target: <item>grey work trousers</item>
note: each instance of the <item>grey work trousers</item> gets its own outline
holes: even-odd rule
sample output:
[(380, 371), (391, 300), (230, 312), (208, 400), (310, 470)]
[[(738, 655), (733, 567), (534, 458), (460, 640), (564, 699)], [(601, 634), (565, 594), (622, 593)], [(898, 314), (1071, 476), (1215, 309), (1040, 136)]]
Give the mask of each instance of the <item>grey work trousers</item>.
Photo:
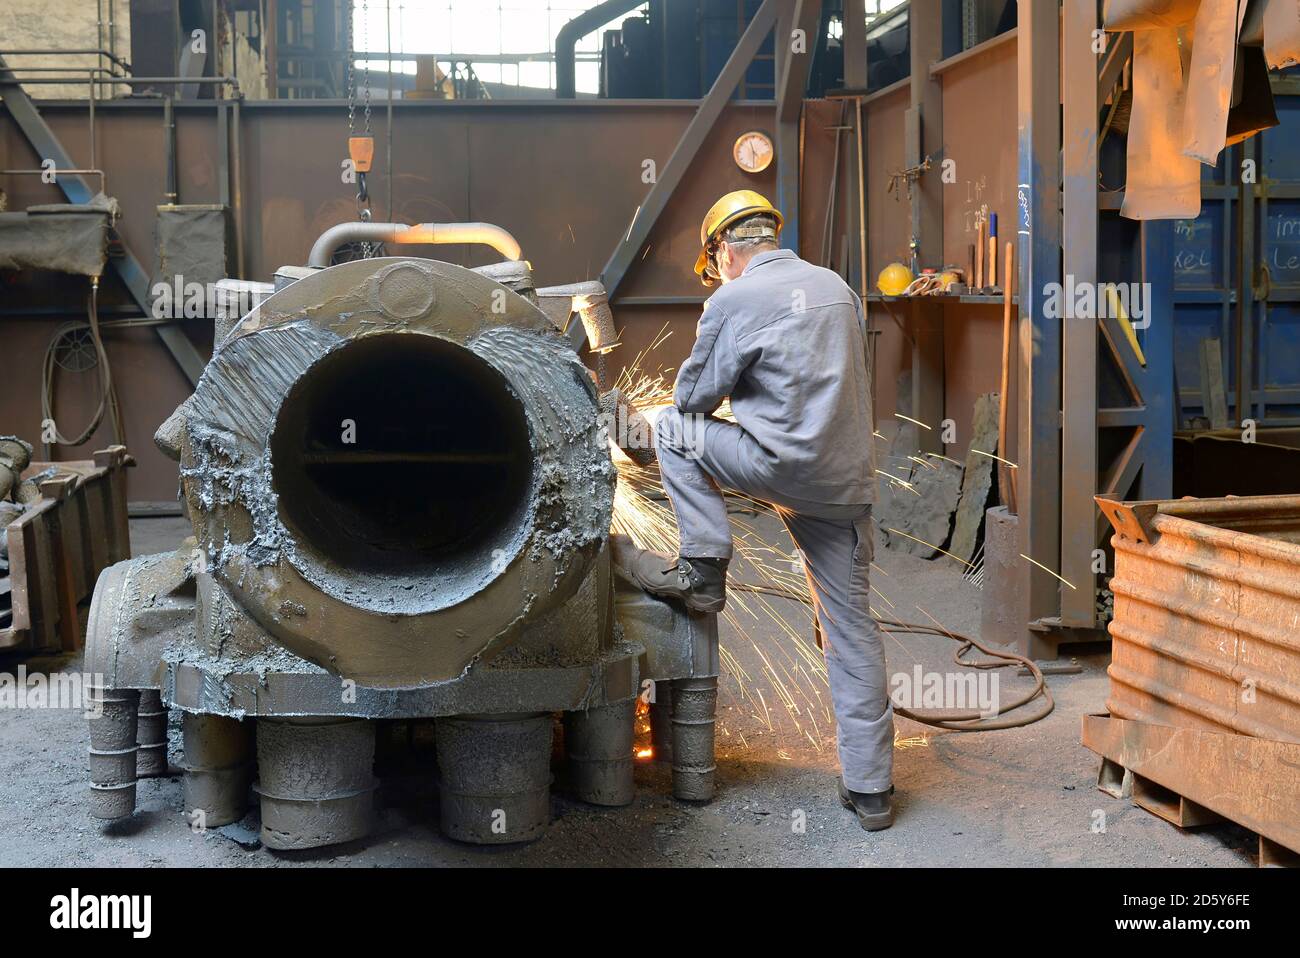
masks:
[(870, 505), (830, 505), (804, 501), (774, 493), (759, 476), (757, 442), (738, 425), (710, 417), (686, 414), (670, 407), (662, 412), (656, 424), (655, 441), (664, 486), (677, 517), (682, 556), (730, 558), (734, 552), (722, 486), (774, 504), (803, 559), (822, 635), (830, 690), (837, 723), (837, 746), (844, 783), (852, 791), (869, 793), (887, 791), (892, 783), (893, 711), (887, 688), (886, 662), (880, 632), (869, 610), (869, 567), (874, 550)]

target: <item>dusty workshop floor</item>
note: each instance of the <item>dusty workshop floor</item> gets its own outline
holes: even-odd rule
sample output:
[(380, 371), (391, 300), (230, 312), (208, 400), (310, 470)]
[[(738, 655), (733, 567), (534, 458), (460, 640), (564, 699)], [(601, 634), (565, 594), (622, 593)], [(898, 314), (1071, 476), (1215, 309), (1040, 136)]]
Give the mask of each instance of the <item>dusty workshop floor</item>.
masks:
[[(0, 712), (0, 865), (83, 866), (178, 865), (289, 867), (296, 865), (525, 865), (1082, 866), (1251, 865), (1254, 836), (1230, 825), (1185, 832), (1094, 789), (1098, 759), (1079, 744), (1080, 715), (1100, 709), (1106, 692), (1105, 654), (1082, 657), (1083, 674), (1050, 678), (1058, 708), (1048, 719), (1026, 728), (978, 735), (933, 734), (900, 719), (897, 755), (898, 823), (886, 833), (864, 834), (834, 797), (835, 763), (831, 728), (813, 682), (788, 656), (789, 642), (771, 618), (738, 613), (745, 632), (724, 624), (723, 641), (749, 679), (728, 678), (722, 698), (718, 796), (709, 806), (688, 806), (670, 798), (668, 769), (650, 762), (637, 767), (638, 799), (629, 809), (599, 809), (555, 796), (553, 827), (534, 845), (485, 849), (460, 845), (439, 836), (428, 781), (401, 790), (385, 786), (377, 831), (368, 840), (317, 853), (276, 854), (265, 849), (247, 850), (219, 833), (192, 834), (182, 814), (179, 777), (141, 782), (136, 816), (127, 823), (104, 827), (85, 815), (86, 734), (78, 712), (47, 710)], [(878, 549), (875, 583), (894, 618), (927, 622), (927, 612), (950, 628), (977, 634), (981, 593), (947, 567)], [(911, 670), (913, 662), (943, 670), (954, 647), (944, 639), (898, 635), (886, 641), (891, 673)], [(180, 519), (148, 519), (131, 523), (135, 555), (171, 548), (189, 529)], [(782, 678), (798, 712), (787, 710), (763, 667), (765, 658)], [(77, 659), (28, 661), (28, 669), (78, 669)], [(801, 607), (771, 599), (794, 624), (803, 623)], [(1026, 680), (1007, 676), (1000, 689), (1005, 697)], [(1099, 809), (1105, 812), (1105, 833), (1092, 830)], [(17, 661), (0, 659), (0, 670), (13, 672)], [(791, 826), (800, 815), (807, 823), (801, 834)]]

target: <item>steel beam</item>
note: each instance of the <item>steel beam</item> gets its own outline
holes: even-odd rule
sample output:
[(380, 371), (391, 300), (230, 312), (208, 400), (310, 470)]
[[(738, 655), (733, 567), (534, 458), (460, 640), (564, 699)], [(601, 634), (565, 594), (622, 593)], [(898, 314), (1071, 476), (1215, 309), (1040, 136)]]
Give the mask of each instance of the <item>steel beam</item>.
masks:
[(843, 0), (844, 17), (842, 41), (843, 57), (843, 85), (846, 90), (865, 92), (868, 84), (865, 18), (865, 0)]
[[(1061, 392), (1061, 322), (1044, 318), (1044, 304), (1050, 285), (1061, 281), (1060, 164), (1060, 17), (1057, 3), (1019, 3), (1018, 8), (1017, 77), (1018, 142), (1017, 216), (1019, 315), (1019, 424), (1018, 431), (1019, 551), (1052, 571), (1046, 572), (1025, 560), (1018, 571), (1026, 579), (1030, 624), (1058, 616), (1060, 582), (1054, 577), (1060, 558), (1061, 457), (1060, 442)], [(1055, 655), (1042, 632), (1027, 628), (1019, 647), (1033, 656)]]
[[(776, 118), (777, 206), (782, 212), (785, 223), (781, 238), (781, 247), (798, 251), (800, 229), (801, 127), (802, 105), (818, 35), (822, 5), (821, 0), (796, 0), (789, 16), (789, 30), (778, 31), (774, 44), (779, 68), (776, 97)], [(801, 40), (802, 51), (795, 50), (797, 38)], [(801, 39), (793, 32), (802, 31)]]
[[(0, 96), (13, 119), (41, 161), (53, 159), (56, 169), (73, 169), (77, 166), (42, 117), (20, 83), (14, 82), (0, 85)], [(159, 337), (192, 385), (197, 384), (206, 362), (180, 327), (173, 323), (154, 327)], [(116, 271), (134, 300), (145, 315), (151, 315), (148, 273), (130, 251), (123, 244), (121, 256), (110, 257), (109, 262)], [(95, 194), (86, 180), (77, 174), (59, 174), (55, 180), (71, 204), (87, 204)], [(12, 71), (0, 56), (0, 76), (7, 74), (13, 79)]]
[[(1098, 343), (1096, 317), (1072, 317), (1063, 321), (1061, 524), (1060, 575), (1077, 587), (1061, 591), (1061, 625), (1079, 628), (1096, 627), (1095, 575), (1092, 571), (1092, 551), (1097, 547), (1095, 499), (1098, 467), (1097, 375)], [(1069, 228), (1063, 236), (1063, 273), (1077, 284), (1095, 286), (1098, 280), (1097, 130), (1098, 114), (1098, 61), (1088, 41), (1098, 24), (1096, 0), (1064, 0), (1063, 31), (1070, 41), (1063, 44), (1063, 217)]]
[[(867, 203), (862, 191), (865, 172), (865, 157), (863, 153), (866, 144), (862, 100), (867, 88), (867, 63), (865, 19), (865, 0), (844, 0), (843, 51), (843, 83), (846, 90), (859, 93), (852, 98), (854, 141), (849, 153), (852, 173), (848, 177), (847, 208), (852, 212), (850, 221), (853, 225), (846, 253), (846, 275), (856, 280), (852, 285), (865, 297), (868, 281), (866, 275), (866, 227)], [(868, 310), (868, 326), (871, 327), (871, 315)], [(870, 370), (874, 382), (875, 369)]]
[(674, 191), (681, 182), (704, 141), (712, 130), (737, 84), (775, 24), (778, 0), (763, 0), (709, 92), (701, 102), (697, 111), (634, 217), (625, 239), (617, 246), (601, 273), (600, 279), (612, 300), (643, 245), (658, 218), (666, 207)]

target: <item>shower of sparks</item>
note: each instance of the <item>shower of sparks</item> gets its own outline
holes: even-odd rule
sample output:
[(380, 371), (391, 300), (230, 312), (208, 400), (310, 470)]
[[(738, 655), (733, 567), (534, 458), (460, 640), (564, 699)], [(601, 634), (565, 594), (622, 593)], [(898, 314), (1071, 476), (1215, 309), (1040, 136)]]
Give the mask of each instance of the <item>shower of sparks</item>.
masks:
[[(738, 697), (740, 707), (772, 731), (778, 721), (787, 722), (818, 751), (826, 750), (834, 723), (823, 655), (814, 642), (808, 586), (799, 557), (765, 540), (744, 515), (731, 514), (736, 551), (731, 568), (745, 570), (745, 577), (769, 592), (729, 589), (727, 606), (721, 614), (741, 643), (748, 642), (761, 665), (757, 675), (751, 675), (729, 647), (720, 647), (719, 654), (724, 673), (731, 681), (723, 686), (726, 694)], [(657, 467), (641, 467), (618, 453), (614, 458), (619, 473), (614, 499), (613, 532), (627, 534), (637, 546), (671, 555), (678, 553), (678, 534), (674, 515), (664, 494)], [(649, 376), (640, 365), (669, 335), (666, 326), (648, 347), (622, 372), (614, 385), (651, 421), (657, 410), (672, 403), (672, 383), (661, 374)], [(780, 641), (764, 646), (752, 637), (749, 630), (762, 621), (776, 625)], [(753, 515), (775, 515), (768, 503), (742, 496)], [(714, 415), (733, 418), (726, 404)]]
[(887, 528), (886, 531), (892, 534), (896, 534), (933, 549), (969, 567), (973, 568), (969, 562), (925, 540), (910, 535), (893, 528)]
[(981, 450), (972, 448), (970, 452), (990, 458), (1004, 464), (1013, 469), (1018, 469), (1018, 465), (1011, 461), (991, 453), (985, 452)]
[[(718, 651), (724, 677), (719, 692), (770, 732), (779, 724), (790, 726), (819, 753), (833, 747), (834, 720), (823, 653), (814, 642), (813, 611), (802, 557), (763, 538), (750, 521), (750, 516), (779, 516), (780, 510), (748, 496), (737, 495), (745, 507), (739, 515), (733, 504), (730, 516), (735, 542), (727, 604), (721, 616), (730, 626)], [(640, 467), (618, 451), (613, 455), (618, 471), (612, 526), (614, 532), (625, 534), (639, 547), (676, 556), (678, 535), (675, 518), (662, 486), (658, 467)], [(666, 324), (652, 341), (621, 373), (614, 386), (653, 423), (659, 410), (672, 404), (673, 385), (667, 370), (652, 375), (643, 370), (648, 358), (671, 334)], [(872, 584), (872, 616), (896, 615), (895, 603)], [(749, 631), (762, 622), (776, 626), (778, 641), (761, 644)], [(897, 749), (929, 746), (928, 735), (896, 736), (894, 744)], [(748, 642), (757, 666), (752, 675), (735, 653)], [(913, 483), (877, 470), (894, 485), (921, 496)], [(969, 567), (969, 563), (942, 549), (893, 529), (886, 530), (929, 546)], [(719, 418), (734, 419), (726, 404), (715, 413)], [(899, 639), (882, 629), (889, 639), (907, 653)], [(736, 731), (741, 746), (750, 747), (742, 732)], [(872, 563), (872, 569), (884, 577), (885, 571)], [(639, 741), (638, 757), (644, 757), (644, 745)]]
[(928, 747), (931, 741), (927, 735), (919, 735), (904, 737), (900, 736), (896, 730), (893, 745), (896, 750), (904, 750), (917, 747)]
[(897, 418), (910, 422), (923, 428), (928, 431), (932, 431), (932, 427), (926, 423), (897, 412), (893, 414)]
[(920, 497), (921, 493), (917, 491), (913, 483), (891, 474), (881, 469), (876, 469), (877, 474), (884, 476), (897, 486), (905, 489)]
[(1041, 563), (1022, 553), (1020, 557), (1030, 562), (1034, 565), (1053, 576), (1073, 590), (1077, 591), (1077, 587), (1054, 571)]

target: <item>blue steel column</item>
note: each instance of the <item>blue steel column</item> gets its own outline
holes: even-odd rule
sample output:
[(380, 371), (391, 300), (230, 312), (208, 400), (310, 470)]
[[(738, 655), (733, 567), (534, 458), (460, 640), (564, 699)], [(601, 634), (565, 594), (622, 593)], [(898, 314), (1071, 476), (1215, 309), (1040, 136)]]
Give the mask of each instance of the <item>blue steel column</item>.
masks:
[[(1098, 472), (1097, 375), (1098, 348), (1097, 321), (1094, 316), (1065, 318), (1062, 339), (1063, 358), (1062, 371), (1061, 575), (1075, 586), (1061, 591), (1061, 623), (1072, 628), (1093, 628), (1096, 623), (1096, 602), (1092, 552), (1097, 547), (1095, 498)], [(1098, 282), (1098, 131), (1098, 55), (1094, 52), (1092, 35), (1098, 24), (1096, 0), (1064, 0), (1062, 59), (1063, 63), (1063, 216), (1068, 229), (1063, 236), (1063, 273), (1079, 286)]]
[[(1020, 552), (1056, 573), (1060, 555), (1060, 513), (1061, 321), (1044, 319), (1044, 303), (1050, 285), (1061, 281), (1060, 164), (1060, 20), (1058, 3), (1037, 0), (1018, 3), (1017, 78), (1018, 122), (1018, 178), (1017, 205), (1019, 317), (1018, 341), (1019, 367), (1018, 492)], [(1053, 575), (1024, 560), (1019, 574), (1024, 576), (1030, 618), (1021, 646), (1034, 655), (1053, 654), (1053, 648), (1029, 624), (1058, 616), (1060, 583)]]
[(1140, 499), (1161, 499), (1172, 497), (1173, 445), (1174, 417), (1178, 398), (1174, 393), (1174, 220), (1152, 220), (1141, 223), (1142, 281), (1150, 283), (1149, 314), (1150, 323), (1143, 333), (1143, 349), (1147, 362), (1142, 390), (1143, 403), (1146, 410), (1143, 439), (1144, 458), (1138, 480), (1137, 494)]

